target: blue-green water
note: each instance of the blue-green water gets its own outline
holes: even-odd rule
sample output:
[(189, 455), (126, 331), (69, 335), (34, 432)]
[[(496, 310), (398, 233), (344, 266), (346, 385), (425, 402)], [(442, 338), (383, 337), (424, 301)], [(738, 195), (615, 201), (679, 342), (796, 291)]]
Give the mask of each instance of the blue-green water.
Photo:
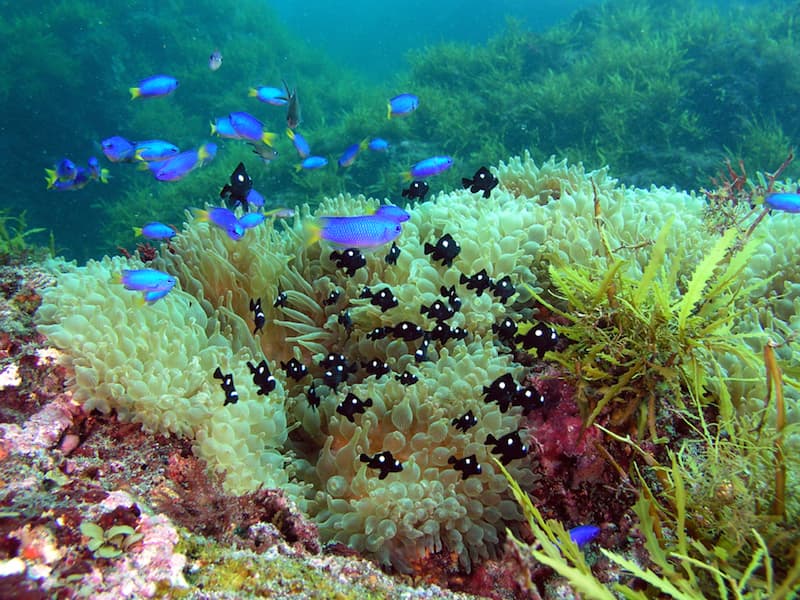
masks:
[[(244, 160), (269, 207), (309, 201), (344, 190), (400, 200), (402, 170), (435, 153), (454, 156), (454, 169), (430, 181), (432, 190), (451, 189), (482, 164), (490, 165), (528, 149), (540, 160), (554, 154), (595, 166), (609, 163), (615, 176), (637, 185), (662, 184), (696, 188), (709, 184), (725, 156), (744, 158), (749, 170), (777, 168), (800, 130), (797, 106), (800, 88), (797, 4), (784, 2), (702, 3), (540, 1), (372, 3), (289, 2), (185, 3), (160, 1), (129, 3), (82, 0), (68, 4), (51, 0), (35, 4), (1, 2), (0, 32), (6, 41), (0, 90), (4, 192), (0, 205), (8, 217), (25, 212), (26, 226), (53, 230), (58, 251), (81, 260), (136, 243), (130, 228), (156, 219), (179, 225), (187, 207), (218, 201), (218, 192), (239, 160)], [(187, 150), (210, 140), (209, 121), (239, 110), (250, 111), (279, 135), (278, 159), (264, 166), (243, 142), (215, 139), (220, 151), (212, 164), (175, 183), (158, 182), (132, 164), (109, 164), (98, 142), (116, 134), (132, 140), (163, 138)], [(298, 88), (304, 112), (300, 130), (331, 164), (319, 173), (295, 173), (298, 156), (284, 135), (285, 112), (247, 97), (249, 86), (280, 85), (282, 78)], [(46, 191), (44, 171), (65, 156), (82, 165), (93, 155), (112, 173), (108, 184), (93, 182), (77, 192)], [(170, 97), (131, 101), (128, 91), (141, 77), (164, 72), (179, 78), (181, 87)], [(337, 155), (347, 146), (372, 135), (387, 138), (392, 148), (387, 155), (366, 154), (347, 170), (335, 167)], [(406, 90), (420, 95), (420, 110), (404, 120), (385, 120), (386, 99)], [(225, 58), (219, 71), (209, 70), (208, 55), (217, 47)], [(46, 233), (28, 238), (28, 242), (47, 244)]]

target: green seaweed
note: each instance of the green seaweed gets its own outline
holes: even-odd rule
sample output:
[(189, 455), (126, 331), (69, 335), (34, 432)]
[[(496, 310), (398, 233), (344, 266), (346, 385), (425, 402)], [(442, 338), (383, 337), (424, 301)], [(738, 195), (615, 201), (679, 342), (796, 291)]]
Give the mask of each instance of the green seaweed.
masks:
[(36, 246), (33, 246), (29, 243), (27, 238), (47, 230), (41, 227), (28, 228), (26, 220), (26, 211), (23, 211), (16, 216), (11, 215), (9, 210), (4, 209), (0, 209), (0, 256), (6, 262), (12, 258), (26, 255), (35, 250)]
[(682, 408), (686, 394), (715, 403), (726, 416), (735, 410), (723, 379), (718, 357), (727, 352), (754, 366), (758, 358), (744, 342), (743, 338), (732, 333), (735, 322), (748, 307), (744, 300), (758, 283), (740, 285), (737, 278), (758, 248), (758, 240), (752, 239), (740, 247), (741, 239), (735, 230), (727, 231), (697, 266), (685, 284), (679, 276), (680, 256), (666, 257), (666, 245), (671, 223), (667, 223), (654, 241), (649, 261), (640, 277), (626, 270), (626, 261), (607, 248), (605, 267), (585, 265), (550, 265), (551, 288), (549, 301), (531, 289), (533, 297), (565, 319), (567, 324), (558, 327), (560, 333), (571, 341), (563, 351), (550, 353), (550, 357), (564, 367), (576, 384), (578, 404), (586, 426), (590, 426), (601, 412), (611, 410), (613, 425), (624, 427), (638, 415), (640, 435), (645, 424), (655, 440), (656, 398), (670, 398), (673, 406)]

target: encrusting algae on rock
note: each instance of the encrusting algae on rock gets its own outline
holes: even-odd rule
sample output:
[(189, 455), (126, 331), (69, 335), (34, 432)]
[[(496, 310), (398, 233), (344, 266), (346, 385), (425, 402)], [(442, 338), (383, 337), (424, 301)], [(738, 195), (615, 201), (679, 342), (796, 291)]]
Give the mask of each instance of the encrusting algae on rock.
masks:
[[(704, 200), (673, 189), (620, 188), (604, 169), (592, 172), (552, 160), (537, 167), (527, 155), (492, 170), (500, 182), (489, 198), (459, 189), (409, 207), (392, 265), (384, 258), (389, 247), (365, 254), (366, 264), (347, 273), (335, 263), (329, 245), (305, 244), (303, 222), (318, 216), (366, 214), (378, 207), (378, 200), (342, 195), (325, 200), (314, 212), (303, 206), (290, 224), (277, 226), (269, 220), (238, 242), (205, 223), (188, 223), (151, 266), (176, 276), (179, 282), (167, 297), (150, 307), (135, 307), (135, 295), (110, 282), (113, 272), (142, 266), (134, 259), (108, 258), (68, 269), (45, 294), (38, 315), (40, 327), (76, 372), (71, 386), (86, 409), (116, 410), (121, 419), (141, 422), (149, 430), (186, 436), (210, 469), (224, 473), (227, 492), (244, 493), (261, 486), (282, 488), (317, 521), (322, 539), (347, 545), (401, 571), (414, 572), (432, 553), (451, 552), (465, 570), (500, 551), (507, 527), (519, 533), (524, 517), (494, 461), (488, 440), (518, 433), (526, 455), (509, 460), (508, 471), (523, 489), (533, 490), (539, 478), (536, 432), (520, 406), (486, 400), (484, 388), (507, 373), (524, 390), (533, 358), (499, 339), (498, 327), (507, 317), (518, 323), (537, 319), (530, 292), (550, 289), (548, 266), (562, 264), (601, 265), (606, 243), (628, 259), (624, 268), (640, 275), (648, 263), (652, 239), (676, 216), (665, 241), (672, 268), (685, 273), (713, 244), (703, 225)], [(508, 297), (467, 287), (461, 279), (482, 272), (494, 283), (502, 279), (516, 291)], [(449, 234), (461, 248), (450, 266), (434, 259), (424, 249)], [(271, 392), (260, 395), (247, 363), (257, 364), (265, 357), (276, 383)], [(383, 475), (360, 457), (390, 452), (403, 468)], [(218, 367), (234, 380), (239, 401), (228, 403), (214, 373)], [(371, 404), (361, 414), (345, 415), (336, 409), (349, 394)], [(343, 355), (349, 368), (336, 380), (325, 376), (328, 355)], [(472, 454), (482, 469), (466, 478), (453, 464)], [(397, 303), (384, 311), (371, 298), (386, 287)], [(264, 328), (254, 335), (252, 301), (260, 297)], [(438, 302), (453, 309), (444, 320), (431, 317), (428, 310)], [(283, 367), (293, 359), (309, 370), (291, 378)], [(429, 333), (416, 338), (397, 332), (403, 322)], [(389, 366), (389, 372), (366, 370), (370, 361)], [(469, 410), (476, 424), (455, 427)], [(598, 232), (596, 218), (603, 220), (605, 243)], [(766, 268), (747, 276), (767, 278)]]

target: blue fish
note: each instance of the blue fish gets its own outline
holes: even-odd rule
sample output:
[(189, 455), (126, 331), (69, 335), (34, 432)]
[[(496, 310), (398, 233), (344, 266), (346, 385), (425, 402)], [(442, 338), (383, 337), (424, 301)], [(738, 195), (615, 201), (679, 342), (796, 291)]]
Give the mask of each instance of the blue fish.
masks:
[(88, 159), (87, 163), (89, 175), (92, 180), (98, 180), (103, 183), (108, 183), (109, 169), (101, 168), (99, 161), (96, 157), (93, 156)]
[(391, 242), (397, 238), (402, 231), (402, 227), (399, 223), (373, 215), (362, 215), (349, 217), (320, 217), (316, 225), (310, 226), (311, 234), (310, 244), (322, 239), (336, 246), (347, 248), (375, 248)]
[(176, 235), (176, 231), (171, 227), (159, 222), (151, 222), (141, 227), (133, 227), (134, 234), (137, 236), (142, 236), (149, 239), (156, 240), (168, 240)]
[(779, 210), (790, 213), (800, 213), (800, 194), (796, 193), (772, 193), (767, 196), (764, 201), (765, 205), (772, 209)]
[(153, 161), (159, 161), (168, 159), (180, 153), (179, 148), (175, 145), (162, 140), (148, 140), (135, 143), (134, 157), (139, 160), (150, 162)]
[(288, 103), (284, 90), (278, 88), (266, 86), (260, 86), (257, 88), (250, 88), (248, 95), (256, 98), (260, 101), (275, 106), (282, 106)]
[(409, 170), (402, 175), (407, 182), (413, 179), (420, 179), (441, 173), (450, 168), (453, 164), (453, 159), (449, 156), (434, 156), (420, 161), (412, 166)]
[(264, 214), (256, 212), (252, 212), (244, 215), (238, 221), (241, 226), (245, 229), (249, 229), (257, 226), (264, 222), (266, 218)]
[(179, 84), (178, 80), (173, 77), (166, 75), (154, 75), (140, 81), (138, 87), (133, 87), (129, 88), (132, 100), (138, 98), (149, 98), (165, 96), (170, 94), (176, 90)]
[(388, 150), (389, 144), (385, 139), (379, 138), (374, 138), (369, 142), (368, 147), (371, 151), (380, 152), (384, 152)]
[(296, 165), (296, 171), (305, 170), (313, 170), (325, 167), (328, 163), (328, 160), (326, 158), (319, 156), (307, 156), (300, 164)]
[(264, 206), (265, 202), (264, 198), (258, 191), (253, 188), (247, 194), (246, 199), (247, 203), (251, 204), (258, 208)]
[(252, 115), (244, 111), (234, 112), (229, 114), (230, 123), (233, 129), (241, 138), (253, 142), (261, 142), (271, 147), (276, 139), (276, 134), (265, 130), (262, 122)]
[(600, 527), (593, 525), (582, 525), (571, 528), (568, 532), (571, 540), (580, 548), (592, 541), (600, 532)]
[(233, 139), (244, 139), (244, 137), (237, 133), (232, 124), (229, 116), (225, 117), (219, 117), (210, 123), (211, 131), (211, 135), (216, 135), (224, 138)]
[(287, 127), (286, 134), (292, 142), (299, 156), (304, 159), (310, 155), (310, 145), (302, 135)]
[(393, 117), (403, 117), (409, 115), (417, 109), (420, 101), (416, 95), (408, 93), (403, 93), (392, 98), (388, 101), (387, 108), (387, 119), (391, 119)]

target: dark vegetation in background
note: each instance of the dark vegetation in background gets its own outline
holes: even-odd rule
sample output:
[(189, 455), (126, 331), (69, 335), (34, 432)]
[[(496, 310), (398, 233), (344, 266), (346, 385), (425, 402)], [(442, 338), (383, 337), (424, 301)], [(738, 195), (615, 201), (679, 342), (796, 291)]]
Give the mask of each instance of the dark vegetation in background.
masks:
[[(49, 0), (35, 6), (1, 1), (0, 36), (17, 41), (6, 48), (6, 71), (0, 81), (0, 103), (4, 120), (0, 146), (6, 162), (6, 186), (0, 208), (26, 213), (28, 224), (55, 232), (55, 245), (68, 256), (83, 259), (135, 244), (130, 228), (154, 219), (181, 225), (185, 208), (217, 201), (218, 191), (238, 162), (244, 160), (270, 207), (311, 201), (346, 190), (400, 201), (401, 172), (418, 160), (434, 154), (452, 154), (457, 162), (451, 172), (432, 180), (432, 190), (450, 189), (481, 165), (492, 164), (529, 149), (538, 160), (554, 154), (595, 167), (607, 164), (625, 182), (645, 186), (653, 183), (694, 189), (709, 185), (725, 156), (743, 159), (749, 171), (781, 163), (800, 128), (797, 105), (800, 95), (798, 3), (765, 2), (726, 12), (687, 0), (669, 3), (621, 1), (583, 9), (561, 25), (536, 33), (511, 20), (504, 31), (483, 46), (444, 43), (411, 52), (408, 72), (388, 75), (382, 84), (369, 83), (288, 33), (265, 3), (247, 0), (231, 5), (200, 0), (189, 10), (180, 1), (138, 2), (134, 11), (121, 3), (74, 2), (66, 4)], [(115, 134), (135, 139), (163, 138), (187, 149), (211, 140), (208, 121), (236, 110), (249, 110), (280, 134), (278, 159), (265, 167), (243, 142), (213, 139), (220, 147), (215, 162), (178, 183), (159, 183), (129, 164), (110, 165), (112, 180), (106, 185), (93, 183), (78, 192), (45, 192), (44, 169), (65, 155), (82, 164), (91, 155), (102, 156), (98, 141)], [(299, 88), (304, 120), (299, 130), (332, 164), (317, 173), (295, 173), (296, 153), (284, 135), (284, 111), (247, 97), (249, 86), (279, 85), (282, 78)], [(143, 77), (162, 72), (178, 77), (181, 87), (169, 98), (130, 102), (127, 89)], [(386, 137), (393, 146), (388, 155), (364, 153), (348, 171), (335, 166), (337, 156), (348, 145), (370, 136)], [(411, 90), (421, 97), (421, 108), (409, 119), (386, 121), (386, 98)], [(208, 70), (207, 57), (215, 47), (222, 51), (225, 63), (217, 73)], [(48, 243), (45, 232), (29, 239)]]

